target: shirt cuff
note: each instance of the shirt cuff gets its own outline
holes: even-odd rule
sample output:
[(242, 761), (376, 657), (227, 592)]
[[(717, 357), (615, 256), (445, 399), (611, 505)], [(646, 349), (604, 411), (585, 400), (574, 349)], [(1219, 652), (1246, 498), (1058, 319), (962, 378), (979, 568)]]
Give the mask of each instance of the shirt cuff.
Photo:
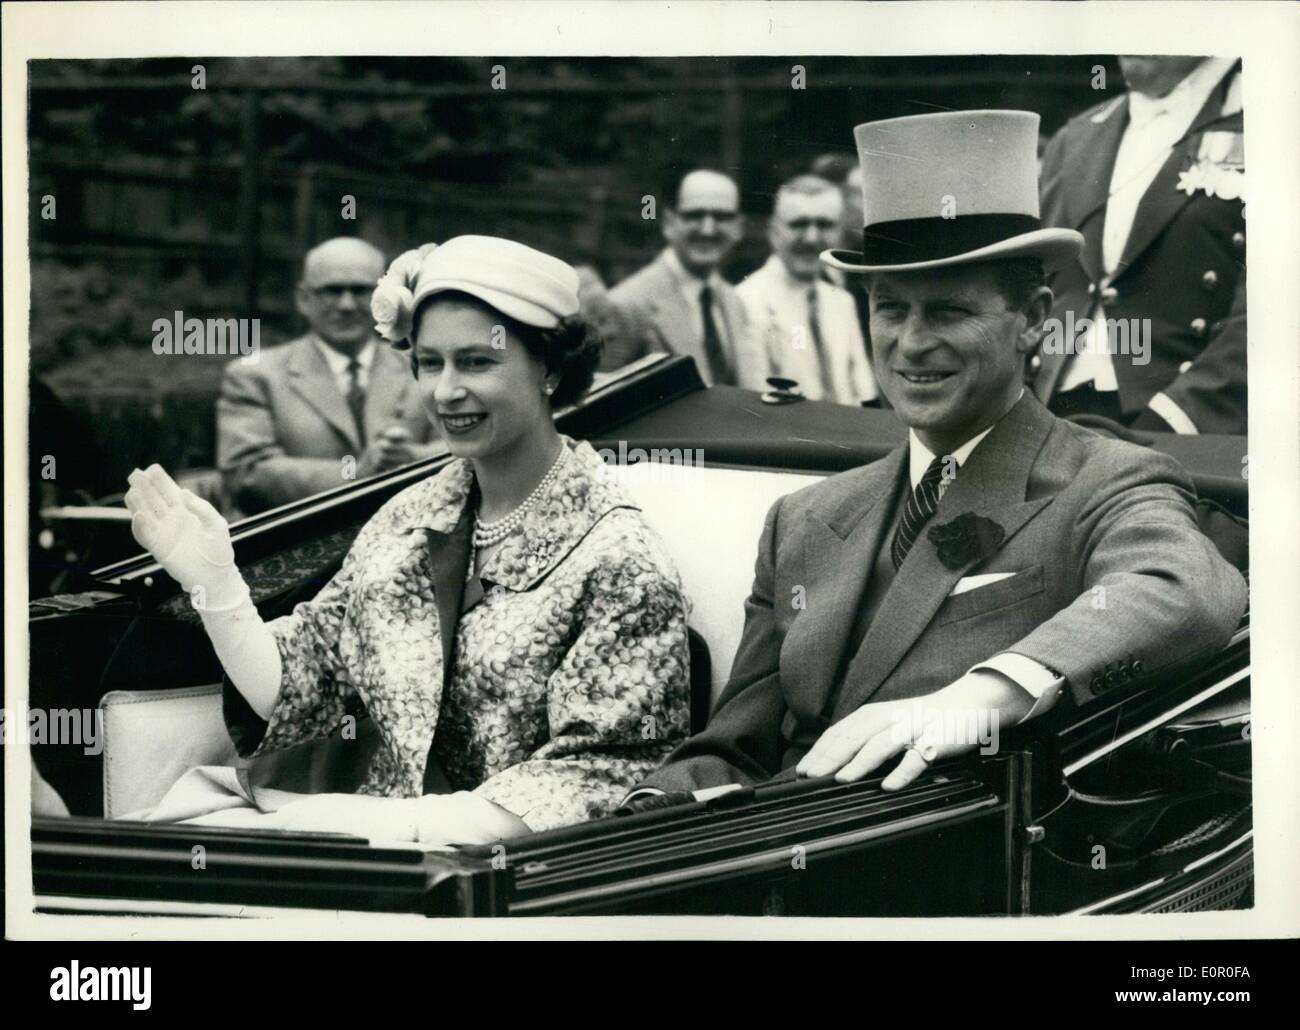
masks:
[(1163, 393), (1156, 393), (1147, 404), (1153, 411), (1167, 422), (1178, 434), (1187, 435), (1199, 435), (1196, 427), (1190, 418), (1173, 400)]
[(1029, 694), (1035, 700), (1030, 709), (1019, 721), (1017, 725), (1041, 714), (1052, 707), (1065, 681), (1063, 676), (1033, 659), (1013, 652), (1003, 652), (971, 668), (969, 672), (984, 670), (992, 671), (1003, 675)]

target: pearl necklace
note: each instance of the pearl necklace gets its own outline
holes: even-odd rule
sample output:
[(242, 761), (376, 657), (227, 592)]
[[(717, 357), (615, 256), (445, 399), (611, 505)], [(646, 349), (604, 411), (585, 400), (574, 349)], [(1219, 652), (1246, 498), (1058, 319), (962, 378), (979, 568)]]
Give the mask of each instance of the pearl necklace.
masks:
[(484, 523), (476, 513), (473, 535), (473, 543), (476, 548), (484, 548), (493, 546), (511, 535), (519, 528), (528, 512), (554, 481), (558, 475), (568, 451), (567, 447), (562, 444), (559, 454), (550, 469), (526, 499), (508, 515), (501, 519), (491, 523)]

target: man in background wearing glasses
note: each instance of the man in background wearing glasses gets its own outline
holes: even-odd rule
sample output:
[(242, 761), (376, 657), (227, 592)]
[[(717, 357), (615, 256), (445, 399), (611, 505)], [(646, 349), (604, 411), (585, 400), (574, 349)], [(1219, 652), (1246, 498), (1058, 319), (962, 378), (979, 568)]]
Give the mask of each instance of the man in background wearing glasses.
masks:
[(768, 375), (795, 380), (805, 398), (855, 405), (875, 401), (878, 392), (851, 294), (821, 277), (820, 253), (837, 245), (844, 202), (840, 188), (818, 176), (800, 175), (779, 187), (767, 234), (773, 252), (766, 262), (737, 287), (767, 367), (758, 369), (756, 381), (739, 384), (761, 391)]
[(713, 170), (696, 169), (670, 185), (663, 195), (672, 198), (672, 206), (663, 211), (663, 235), (668, 245), (655, 260), (610, 290), (607, 299), (635, 327), (624, 342), (608, 341), (602, 367), (611, 370), (656, 351), (692, 356), (706, 384), (751, 385), (750, 363), (761, 360), (761, 348), (751, 335), (745, 311), (734, 289), (718, 271), (743, 234), (738, 187), (730, 177)]
[(227, 366), (217, 407), (218, 461), (226, 491), (243, 515), (259, 512), (431, 455), (437, 447), (433, 430), (414, 396), (414, 383), (407, 361), (376, 337), (370, 309), (371, 292), (386, 268), (383, 253), (361, 239), (342, 237), (323, 242), (306, 254), (295, 304), (311, 329), (306, 335), (265, 351), (256, 365), (233, 361)]

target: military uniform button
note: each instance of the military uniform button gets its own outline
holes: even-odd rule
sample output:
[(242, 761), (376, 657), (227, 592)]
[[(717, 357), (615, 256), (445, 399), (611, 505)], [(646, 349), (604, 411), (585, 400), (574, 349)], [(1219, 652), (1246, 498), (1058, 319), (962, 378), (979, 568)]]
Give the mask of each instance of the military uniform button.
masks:
[(1131, 666), (1134, 674), (1139, 675), (1143, 674), (1144, 670), (1144, 666), (1141, 659), (1134, 659)]
[(1037, 371), (1041, 366), (1041, 357), (1035, 353), (1030, 359), (1029, 365), (1032, 370)]
[(1087, 288), (1087, 292), (1090, 297), (1095, 295), (1097, 288), (1096, 283), (1089, 282)]
[(1240, 232), (1235, 232), (1232, 237), (1232, 242), (1235, 248), (1239, 250), (1244, 250), (1246, 241), (1244, 233)]
[(1185, 373), (1192, 368), (1192, 361), (1185, 361), (1180, 364), (1179, 369), (1179, 374)]
[(1104, 686), (1100, 673), (1094, 673), (1090, 679), (1089, 684), (1091, 691), (1095, 694), (1102, 693)]
[(1118, 298), (1118, 294), (1116, 289), (1112, 287), (1106, 287), (1101, 294), (1101, 298), (1103, 305), (1111, 305), (1115, 303)]
[(1204, 336), (1208, 328), (1208, 322), (1203, 318), (1195, 318), (1190, 324), (1191, 330), (1198, 336)]
[(1212, 291), (1217, 287), (1218, 281), (1218, 274), (1213, 270), (1207, 270), (1203, 275), (1201, 280), (1203, 288), (1208, 291)]

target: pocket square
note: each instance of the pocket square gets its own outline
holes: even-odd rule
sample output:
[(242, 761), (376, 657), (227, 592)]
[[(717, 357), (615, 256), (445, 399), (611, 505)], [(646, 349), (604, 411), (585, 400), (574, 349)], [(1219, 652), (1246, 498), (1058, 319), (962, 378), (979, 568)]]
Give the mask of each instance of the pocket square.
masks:
[(948, 596), (954, 596), (971, 591), (1014, 576), (1019, 574), (1013, 572), (983, 574), (960, 578)]

